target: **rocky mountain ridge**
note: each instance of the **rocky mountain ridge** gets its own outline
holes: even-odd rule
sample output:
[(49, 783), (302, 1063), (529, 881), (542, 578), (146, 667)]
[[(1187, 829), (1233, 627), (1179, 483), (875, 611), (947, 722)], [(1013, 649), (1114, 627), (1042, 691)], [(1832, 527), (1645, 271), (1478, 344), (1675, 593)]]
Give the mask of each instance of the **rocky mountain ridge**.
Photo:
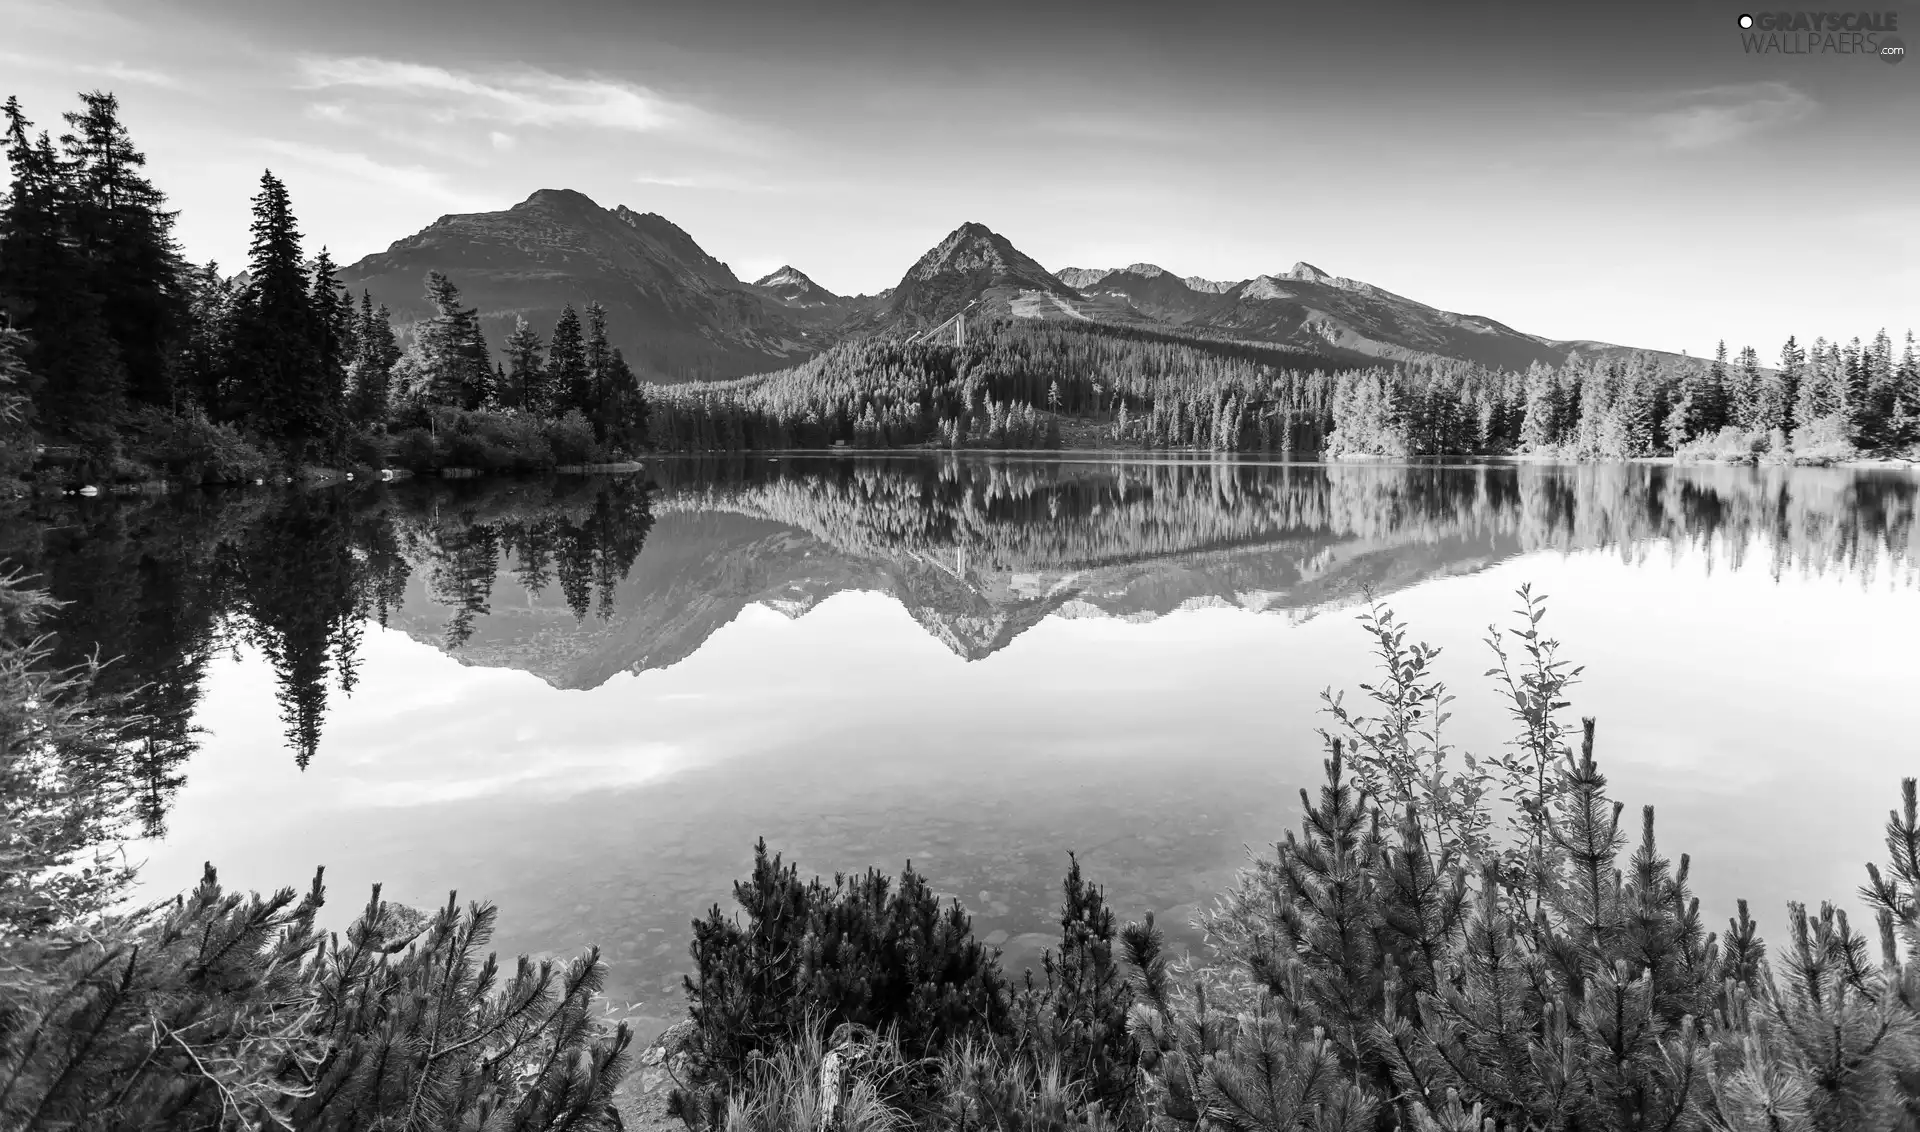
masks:
[(405, 323), (426, 317), (420, 280), (429, 269), (446, 272), (480, 311), (490, 340), (500, 342), (520, 316), (547, 334), (563, 306), (597, 300), (607, 307), (610, 334), (645, 378), (658, 381), (730, 377), (785, 368), (845, 339), (922, 331), (971, 306), (975, 317), (1038, 318), (1175, 329), (1204, 337), (1282, 346), (1365, 363), (1455, 359), (1508, 370), (1562, 362), (1571, 354), (1625, 352), (1628, 348), (1590, 341), (1557, 341), (1519, 331), (1484, 316), (1445, 311), (1302, 261), (1283, 271), (1231, 283), (1177, 275), (1158, 264), (1137, 263), (1121, 268), (1048, 270), (1005, 236), (976, 221), (961, 224), (918, 258), (894, 286), (874, 296), (837, 296), (790, 264), (748, 284), (667, 218), (621, 205), (609, 209), (574, 191), (543, 189), (501, 212), (450, 215), (341, 272), (349, 288), (369, 290)]

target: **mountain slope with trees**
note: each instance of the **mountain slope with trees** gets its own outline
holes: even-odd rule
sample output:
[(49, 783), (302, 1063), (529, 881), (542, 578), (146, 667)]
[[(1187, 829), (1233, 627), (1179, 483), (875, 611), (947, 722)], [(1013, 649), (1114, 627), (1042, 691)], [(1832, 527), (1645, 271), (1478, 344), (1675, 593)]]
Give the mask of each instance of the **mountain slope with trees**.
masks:
[(402, 324), (430, 316), (418, 297), (418, 280), (432, 270), (458, 280), (465, 294), (484, 312), (481, 323), (490, 341), (502, 338), (521, 317), (535, 325), (550, 325), (566, 306), (598, 301), (607, 309), (609, 338), (646, 380), (726, 377), (773, 368), (807, 356), (820, 348), (809, 320), (792, 317), (785, 301), (774, 301), (737, 279), (726, 265), (706, 254), (684, 231), (658, 215), (621, 207), (608, 209), (572, 190), (542, 189), (511, 208), (497, 212), (443, 216), (427, 228), (343, 269), (342, 281), (389, 307)]

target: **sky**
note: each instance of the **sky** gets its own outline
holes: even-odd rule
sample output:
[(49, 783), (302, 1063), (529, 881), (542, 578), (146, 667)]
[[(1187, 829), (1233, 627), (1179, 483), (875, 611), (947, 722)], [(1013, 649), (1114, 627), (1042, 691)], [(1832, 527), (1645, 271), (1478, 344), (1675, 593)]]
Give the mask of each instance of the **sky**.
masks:
[[(109, 88), (179, 215), (178, 234), (189, 257), (236, 266), (245, 256), (249, 199), (266, 167), (286, 182), (308, 239), (349, 263), (452, 213), (505, 209), (540, 188), (566, 188), (671, 219), (747, 280), (789, 262), (839, 294), (877, 292), (961, 222), (984, 222), (1051, 269), (1155, 262), (1181, 275), (1238, 280), (1305, 262), (1447, 309), (1486, 316), (1531, 333), (1705, 353), (1721, 338), (1774, 355), (1783, 341), (1920, 328), (1920, 63), (1852, 54), (1752, 55), (1741, 48), (1741, 0), (1590, 4), (1189, 2), (980, 0), (975, 3), (579, 0), (0, 0), (0, 88), (54, 132), (80, 89)], [(1919, 7), (1901, 13), (1904, 38), (1920, 45)]]

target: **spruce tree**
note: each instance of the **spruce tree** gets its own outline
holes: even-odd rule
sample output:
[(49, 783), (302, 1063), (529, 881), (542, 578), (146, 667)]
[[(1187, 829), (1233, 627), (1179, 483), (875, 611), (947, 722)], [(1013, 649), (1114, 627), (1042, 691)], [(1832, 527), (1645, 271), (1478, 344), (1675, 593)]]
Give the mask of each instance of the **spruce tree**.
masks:
[(477, 308), (462, 307), (459, 289), (442, 273), (432, 270), (425, 278), (426, 296), (435, 313), (421, 333), (421, 347), (426, 370), (424, 375), (426, 395), (430, 401), (467, 410), (479, 409), (491, 397), (492, 369), (490, 355), (479, 327)]
[(260, 192), (254, 199), (247, 285), (236, 302), (233, 349), (235, 395), (245, 417), (261, 432), (282, 445), (286, 456), (296, 462), (329, 456), (338, 442), (341, 410), (338, 388), (321, 365), (321, 329), (301, 252), (301, 238), (284, 184), (269, 171), (262, 175)]
[(189, 332), (177, 360), (181, 370), (175, 382), (180, 393), (210, 417), (221, 421), (230, 417), (233, 398), (231, 359), (237, 291), (232, 281), (223, 277), (216, 262), (189, 270), (184, 283), (188, 296)]
[(174, 213), (164, 209), (165, 197), (140, 173), (147, 159), (134, 145), (122, 121), (116, 96), (95, 90), (80, 95), (84, 110), (63, 115), (71, 131), (60, 138), (71, 192), (67, 228), (87, 266), (91, 289), (100, 296), (102, 320), (126, 372), (128, 394), (136, 403), (175, 407), (172, 355), (187, 333), (187, 297), (181, 285), (184, 266), (173, 237)]
[(1795, 336), (1790, 335), (1782, 349), (1779, 374), (1774, 380), (1777, 390), (1775, 398), (1779, 425), (1790, 436), (1794, 429), (1811, 422), (1797, 419), (1795, 411), (1799, 404), (1800, 389), (1806, 378), (1805, 370), (1807, 358), (1806, 351), (1799, 346)]
[(116, 450), (115, 422), (124, 408), (126, 371), (110, 331), (105, 299), (96, 289), (101, 274), (90, 264), (74, 226), (74, 171), (43, 130), (36, 136), (16, 99), (10, 97), (5, 105), (7, 154), (11, 177), (4, 213), (0, 213), (0, 311), (30, 337), (24, 361), (31, 379), (27, 389), (39, 427), (57, 442), (79, 444), (93, 467), (80, 469), (83, 477), (105, 466)]
[(1134, 995), (1113, 943), (1117, 924), (1100, 888), (1085, 881), (1077, 855), (1070, 854), (1060, 913), (1061, 942), (1057, 951), (1050, 949), (1042, 954), (1042, 979), (1037, 981), (1029, 970), (1019, 1005), (1020, 1040), (1039, 1064), (1055, 1064), (1086, 1085), (1089, 1100), (1099, 1104), (1110, 1117), (1133, 1120), (1137, 1089), (1134, 1049), (1126, 1026)]
[(571, 305), (564, 307), (553, 332), (548, 353), (547, 388), (554, 416), (563, 416), (570, 411), (589, 412), (589, 369), (581, 321)]
[(498, 400), (504, 407), (520, 409), (544, 416), (550, 409), (546, 378), (547, 372), (543, 356), (543, 344), (540, 335), (520, 317), (505, 344), (507, 372)]
[(348, 370), (356, 352), (356, 327), (351, 297), (339, 283), (336, 268), (324, 246), (313, 263), (310, 302), (312, 317), (316, 392), (337, 416), (345, 416)]
[(390, 314), (384, 304), (375, 309), (369, 292), (363, 290), (359, 309), (355, 318), (354, 355), (348, 371), (348, 415), (353, 422), (363, 427), (384, 423), (393, 397), (393, 372), (401, 353), (391, 325)]
[(580, 405), (594, 428), (596, 439), (605, 444), (616, 422), (612, 419), (618, 409), (617, 400), (618, 394), (614, 369), (614, 350), (608, 338), (605, 307), (596, 301), (590, 301), (586, 309), (586, 337), (584, 351), (586, 382)]

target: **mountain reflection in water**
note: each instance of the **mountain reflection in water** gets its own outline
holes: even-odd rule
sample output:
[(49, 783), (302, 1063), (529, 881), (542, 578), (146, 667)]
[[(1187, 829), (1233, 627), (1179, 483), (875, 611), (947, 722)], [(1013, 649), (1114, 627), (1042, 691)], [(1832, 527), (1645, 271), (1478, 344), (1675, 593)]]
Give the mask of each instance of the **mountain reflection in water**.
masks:
[[(115, 656), (104, 684), (130, 696), (143, 730), (122, 776), (149, 835), (164, 836), (173, 799), (195, 773), (200, 707), (213, 664), (227, 655), (254, 657), (269, 670), (287, 757), (313, 775), (329, 765), (329, 707), (356, 695), (371, 634), (386, 626), (474, 667), (529, 672), (556, 690), (598, 689), (617, 675), (675, 667), (757, 604), (794, 619), (846, 590), (884, 595), (945, 648), (970, 662), (994, 655), (1050, 617), (1152, 621), (1175, 611), (1219, 607), (1297, 620), (1537, 552), (1614, 551), (1622, 560), (1688, 555), (1742, 575), (1842, 574), (1902, 590), (1917, 588), (1912, 549), (1920, 482), (1908, 473), (1635, 465), (1339, 465), (913, 458), (661, 460), (640, 476), (529, 481), (433, 481), (302, 492), (187, 493), (148, 501), (52, 500), (0, 531), (0, 557), (41, 577), (65, 606), (52, 624), (62, 661)], [(1228, 771), (1194, 764), (1176, 785), (1151, 764), (1105, 766), (1109, 794), (1075, 793), (1073, 772), (980, 753), (1002, 785), (943, 795), (937, 759), (974, 760), (976, 752), (946, 752), (933, 738), (915, 784), (850, 783), (848, 807), (821, 818), (824, 839), (849, 853), (888, 848), (874, 828), (906, 821), (938, 844), (964, 845), (972, 828), (1036, 843), (1052, 828), (1062, 843), (1029, 853), (1002, 845), (991, 869), (1026, 880), (960, 894), (1017, 942), (1044, 925), (1058, 849), (1093, 846), (1128, 829), (1142, 857), (1106, 876), (1118, 896), (1183, 904), (1200, 857), (1215, 872), (1239, 840), (1277, 837)], [(676, 866), (655, 863), (644, 887), (672, 895), (638, 948), (609, 952), (653, 978), (679, 948), (685, 910), (725, 897), (715, 880), (749, 849), (765, 782), (729, 782), (737, 822), (688, 817), (699, 805), (670, 785), (635, 807), (663, 838), (688, 841)], [(489, 873), (445, 878), (498, 898), (544, 885), (531, 873), (494, 885)], [(1259, 786), (1285, 797), (1305, 783), (1295, 776)], [(1368, 673), (1330, 670), (1322, 680), (1351, 687)], [(514, 822), (510, 798), (487, 804), (495, 821)], [(590, 884), (560, 901), (594, 906)], [(901, 800), (917, 789), (925, 805), (908, 815)], [(645, 718), (629, 723), (636, 744), (648, 742)], [(1505, 605), (1476, 612), (1480, 624), (1504, 615)], [(388, 836), (383, 852), (412, 852)]]

